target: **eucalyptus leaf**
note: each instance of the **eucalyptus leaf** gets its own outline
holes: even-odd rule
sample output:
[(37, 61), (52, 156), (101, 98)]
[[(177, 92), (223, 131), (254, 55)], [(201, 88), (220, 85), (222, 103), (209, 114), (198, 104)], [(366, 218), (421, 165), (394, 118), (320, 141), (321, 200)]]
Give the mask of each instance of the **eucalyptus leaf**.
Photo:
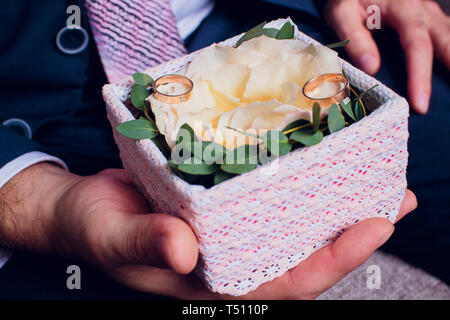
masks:
[(254, 29), (250, 30), (241, 37), (237, 42), (235, 47), (237, 48), (238, 47), (244, 42), (264, 35), (271, 38), (276, 38), (279, 31), (280, 30), (278, 30), (274, 28), (264, 28), (260, 29)]
[(151, 139), (157, 136), (159, 132), (155, 124), (152, 122), (142, 117), (140, 119), (128, 121), (121, 124), (116, 128), (119, 133), (126, 137), (137, 140), (146, 139)]
[(352, 109), (352, 104), (350, 100), (348, 98), (348, 102), (341, 101), (340, 104), (340, 105), (342, 109), (352, 120), (356, 121), (356, 118)]
[(312, 124), (307, 120), (303, 119), (299, 119), (290, 123), (284, 127), (281, 131), (283, 132), (294, 129), (298, 127), (300, 127), (305, 125)]
[(146, 106), (145, 100), (150, 94), (150, 92), (143, 86), (139, 84), (136, 84), (132, 87), (131, 92), (131, 101), (134, 106), (138, 109), (142, 111), (144, 111), (144, 110)]
[(234, 177), (236, 175), (234, 174), (228, 173), (221, 170), (220, 170), (216, 172), (214, 176), (214, 184), (216, 185), (229, 179)]
[(331, 134), (332, 133), (338, 131), (345, 127), (345, 119), (340, 109), (337, 105), (338, 104), (333, 104), (330, 109), (328, 115), (327, 120), (328, 124), (328, 128)]
[(222, 145), (214, 142), (209, 142), (205, 144), (204, 143), (202, 148), (203, 156), (203, 161), (206, 163), (210, 164), (214, 163), (218, 164), (222, 164), (227, 153), (227, 149)]
[(267, 147), (271, 154), (276, 156), (280, 156), (284, 155), (288, 153), (292, 150), (292, 146), (289, 142), (289, 140), (287, 136), (280, 131), (278, 130), (269, 130), (264, 136), (264, 141)]
[(344, 46), (348, 44), (351, 41), (348, 39), (343, 41), (338, 42), (325, 45), (327, 47), (331, 49), (339, 48)]
[[(172, 148), (171, 155), (172, 159), (175, 163), (180, 164), (185, 160), (190, 158), (193, 154), (193, 149), (195, 146), (194, 142), (196, 142), (197, 138), (192, 128), (186, 123), (179, 128), (177, 135), (175, 146)], [(201, 149), (198, 153), (201, 154)], [(202, 158), (199, 156), (200, 160)]]
[(226, 172), (234, 174), (241, 174), (252, 170), (257, 167), (258, 159), (258, 147), (255, 145), (244, 145), (227, 152), (224, 162), (221, 166), (221, 169)]
[(354, 107), (354, 112), (356, 120), (358, 121), (364, 117), (364, 113), (361, 105), (359, 101), (356, 101)]
[(138, 84), (142, 86), (149, 86), (153, 84), (154, 80), (153, 78), (148, 75), (144, 73), (134, 73), (132, 76), (137, 85)]
[(249, 30), (249, 31), (253, 30), (262, 29), (267, 23), (267, 21), (263, 21), (265, 22), (262, 22), (256, 26)]
[(176, 140), (176, 144), (185, 143), (192, 143), (197, 140), (194, 130), (186, 123), (179, 128), (179, 129)]
[(314, 101), (313, 108), (313, 127), (314, 131), (318, 131), (319, 130), (320, 122), (320, 117), (321, 109), (319, 103), (315, 102)]
[(222, 170), (228, 173), (235, 174), (242, 174), (250, 171), (256, 168), (257, 165), (255, 164), (222, 164), (221, 167)]
[(280, 29), (276, 37), (276, 39), (293, 39), (294, 37), (294, 27), (290, 22), (286, 22)]
[(196, 141), (188, 143), (192, 155), (197, 158), (208, 164), (212, 164), (215, 163), (219, 164), (223, 163), (223, 160), (228, 150), (222, 145), (209, 141)]
[(301, 143), (306, 146), (311, 146), (317, 144), (321, 142), (323, 138), (323, 134), (322, 131), (316, 131), (315, 132), (313, 128), (306, 128), (301, 130), (293, 132), (290, 136), (290, 139)]
[(179, 170), (185, 173), (193, 175), (208, 175), (213, 174), (219, 169), (218, 165), (214, 164), (207, 164), (193, 157), (190, 158), (185, 160), (180, 164), (178, 166), (178, 170)]

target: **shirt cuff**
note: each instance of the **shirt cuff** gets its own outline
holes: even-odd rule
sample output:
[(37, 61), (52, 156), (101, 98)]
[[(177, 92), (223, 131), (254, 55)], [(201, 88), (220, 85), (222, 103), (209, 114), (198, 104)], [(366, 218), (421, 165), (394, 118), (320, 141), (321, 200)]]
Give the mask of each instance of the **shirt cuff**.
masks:
[(23, 170), (37, 163), (47, 161), (54, 162), (58, 164), (65, 169), (68, 170), (68, 168), (64, 161), (58, 158), (39, 151), (33, 151), (24, 154), (16, 158), (5, 165), (0, 169), (0, 188), (16, 175)]
[[(4, 185), (16, 175), (23, 170), (37, 163), (46, 161), (53, 162), (57, 163), (66, 170), (68, 170), (68, 168), (64, 161), (58, 158), (39, 151), (33, 151), (24, 154), (16, 158), (0, 168), (0, 188)], [(0, 248), (0, 268), (7, 262), (11, 255), (13, 251), (7, 250), (9, 249)]]

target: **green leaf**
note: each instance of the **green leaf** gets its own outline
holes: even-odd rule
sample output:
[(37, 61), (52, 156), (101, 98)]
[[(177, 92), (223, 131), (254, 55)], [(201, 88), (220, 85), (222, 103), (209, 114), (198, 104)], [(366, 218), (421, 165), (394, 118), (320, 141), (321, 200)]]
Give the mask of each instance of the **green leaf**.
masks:
[(328, 128), (331, 134), (332, 133), (338, 131), (345, 127), (345, 119), (340, 109), (337, 105), (338, 104), (333, 104), (330, 109), (328, 115), (327, 120), (328, 124)]
[(134, 73), (132, 76), (137, 85), (138, 84), (142, 86), (149, 86), (153, 84), (154, 80), (153, 78), (148, 75), (144, 73)]
[(315, 132), (313, 128), (306, 128), (301, 130), (293, 132), (290, 136), (290, 139), (301, 143), (306, 146), (311, 146), (317, 144), (321, 142), (323, 138), (323, 134), (322, 131), (316, 131)]
[(267, 21), (263, 21), (265, 22), (262, 22), (256, 26), (249, 30), (250, 31), (252, 30), (263, 29), (263, 28), (267, 23)]
[(138, 109), (142, 111), (144, 111), (144, 110), (146, 106), (145, 100), (150, 94), (150, 93), (144, 86), (137, 84), (136, 84), (132, 87), (131, 92), (131, 101), (134, 106)]
[(279, 156), (280, 156), (284, 155), (288, 153), (292, 150), (292, 146), (289, 142), (289, 140), (287, 136), (278, 130), (269, 130), (264, 136), (264, 141), (266, 145), (268, 150), (270, 151), (272, 155)]
[(235, 174), (241, 174), (252, 170), (257, 167), (258, 160), (258, 156), (257, 151), (258, 147), (255, 145), (244, 145), (235, 149), (228, 151), (224, 160), (224, 162), (221, 166), (222, 170), (228, 173)]
[[(184, 160), (189, 159), (192, 155), (192, 151), (194, 150), (195, 146), (194, 142), (196, 142), (197, 138), (195, 134), (193, 129), (186, 123), (179, 128), (177, 135), (175, 147), (173, 148), (171, 154), (172, 154), (172, 158), (178, 164)], [(174, 155), (177, 157), (174, 159)]]
[(294, 129), (295, 128), (310, 124), (310, 122), (304, 119), (299, 119), (292, 122), (287, 125), (281, 131), (283, 132)]
[(185, 143), (192, 143), (197, 140), (194, 130), (186, 123), (179, 128), (179, 129), (176, 140), (176, 144)]
[(346, 103), (343, 101), (340, 102), (340, 105), (342, 109), (352, 120), (356, 121), (356, 118), (352, 109), (352, 104), (350, 100)]
[(360, 100), (374, 89), (378, 86), (378, 84), (366, 90), (359, 95), (355, 98), (353, 100), (354, 102)]
[(222, 145), (209, 141), (195, 141), (193, 142), (188, 142), (191, 154), (198, 159), (199, 159), (208, 164), (218, 163), (221, 164), (228, 150)]
[(121, 124), (116, 128), (119, 133), (126, 137), (137, 140), (146, 139), (151, 139), (157, 136), (159, 132), (155, 124), (152, 122), (142, 117), (137, 120), (132, 120)]
[(339, 48), (344, 46), (348, 44), (351, 41), (349, 39), (339, 42), (329, 44), (325, 45), (327, 47), (331, 49)]
[(222, 164), (221, 167), (222, 170), (228, 173), (235, 174), (242, 174), (250, 171), (256, 168), (257, 164)]
[(220, 170), (216, 172), (214, 176), (214, 184), (216, 185), (222, 182), (234, 177), (236, 175), (228, 173), (221, 170)]
[(190, 158), (185, 160), (180, 164), (178, 166), (178, 170), (179, 170), (185, 173), (193, 175), (209, 175), (214, 173), (219, 169), (218, 165), (212, 164), (207, 164), (193, 157)]
[(320, 117), (321, 109), (319, 103), (315, 102), (314, 101), (313, 108), (313, 127), (314, 131), (318, 131), (319, 130), (320, 122)]
[(294, 37), (294, 27), (290, 22), (286, 22), (280, 29), (276, 37), (276, 39), (293, 39)]
[(354, 112), (356, 120), (358, 121), (364, 117), (364, 113), (361, 105), (358, 100), (357, 102), (356, 100), (354, 107)]
[(271, 38), (276, 38), (276, 37), (278, 33), (280, 31), (274, 28), (263, 28), (261, 29), (252, 29), (250, 30), (241, 37), (237, 42), (235, 48), (239, 47), (242, 43), (251, 39), (259, 37), (264, 35)]
[(211, 164), (213, 163), (222, 164), (225, 157), (227, 153), (227, 149), (222, 145), (218, 144), (214, 142), (207, 142), (202, 145), (203, 158), (203, 162)]

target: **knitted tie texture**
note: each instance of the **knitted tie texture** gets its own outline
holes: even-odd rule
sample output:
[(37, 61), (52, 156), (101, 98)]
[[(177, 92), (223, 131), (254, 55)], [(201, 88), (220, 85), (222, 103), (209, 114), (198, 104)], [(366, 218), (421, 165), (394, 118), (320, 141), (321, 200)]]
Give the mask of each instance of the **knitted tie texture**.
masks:
[(84, 0), (91, 27), (103, 66), (109, 82), (117, 81), (135, 72), (151, 67), (180, 56), (187, 52), (178, 31), (173, 13), (170, 4), (170, 0)]

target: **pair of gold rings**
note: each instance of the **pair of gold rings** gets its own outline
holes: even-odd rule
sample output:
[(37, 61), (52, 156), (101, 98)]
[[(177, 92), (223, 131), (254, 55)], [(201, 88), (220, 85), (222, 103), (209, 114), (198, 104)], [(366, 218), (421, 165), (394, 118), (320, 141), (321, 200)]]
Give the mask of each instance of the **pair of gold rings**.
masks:
[[(302, 92), (307, 103), (312, 106), (316, 101), (322, 109), (330, 106), (335, 103), (338, 104), (347, 97), (350, 97), (350, 86), (347, 78), (341, 74), (335, 73), (330, 73), (328, 74), (324, 74), (317, 76), (305, 83), (303, 87)], [(169, 74), (161, 77), (154, 81), (153, 86), (153, 96), (161, 102), (169, 104), (175, 104), (185, 102), (189, 100), (193, 89), (193, 83), (191, 79), (181, 75)], [(342, 87), (338, 92), (331, 96), (322, 98), (317, 98), (311, 97), (311, 92), (324, 83), (325, 82), (341, 83)], [(160, 91), (159, 88), (162, 85), (169, 84), (172, 83), (176, 83), (180, 84), (186, 88), (186, 91), (179, 94), (171, 95)]]

